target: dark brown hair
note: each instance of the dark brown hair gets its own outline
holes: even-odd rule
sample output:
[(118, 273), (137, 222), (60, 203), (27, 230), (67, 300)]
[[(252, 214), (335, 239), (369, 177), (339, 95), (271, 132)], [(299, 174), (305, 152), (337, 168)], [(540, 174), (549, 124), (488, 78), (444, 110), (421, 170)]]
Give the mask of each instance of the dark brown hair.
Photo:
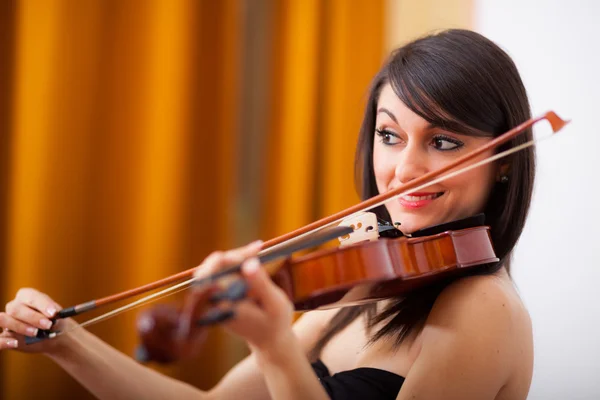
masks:
[[(525, 89), (515, 64), (504, 51), (490, 40), (473, 31), (453, 29), (420, 38), (407, 44), (393, 52), (372, 83), (358, 142), (356, 160), (357, 182), (361, 189), (361, 198), (366, 199), (378, 194), (373, 169), (373, 143), (377, 104), (382, 87), (389, 82), (398, 97), (407, 107), (427, 121), (451, 131), (472, 135), (498, 136), (532, 117)], [(502, 163), (509, 165), (508, 182), (495, 184), (484, 211), (499, 262), (479, 269), (468, 274), (492, 274), (504, 266), (510, 272), (509, 262), (512, 251), (520, 236), (526, 220), (533, 190), (535, 171), (535, 152), (531, 147), (503, 159)], [(370, 336), (370, 344), (383, 337), (392, 336), (397, 346), (421, 330), (439, 294), (451, 281), (445, 281), (396, 299), (378, 314), (375, 304), (343, 308), (332, 319), (311, 352), (310, 357), (315, 360), (329, 340), (360, 315), (366, 313), (368, 329), (386, 320), (383, 327)], [(498, 150), (514, 147), (531, 139), (533, 133), (529, 129)], [(389, 214), (383, 206), (373, 211), (381, 218), (390, 221)]]

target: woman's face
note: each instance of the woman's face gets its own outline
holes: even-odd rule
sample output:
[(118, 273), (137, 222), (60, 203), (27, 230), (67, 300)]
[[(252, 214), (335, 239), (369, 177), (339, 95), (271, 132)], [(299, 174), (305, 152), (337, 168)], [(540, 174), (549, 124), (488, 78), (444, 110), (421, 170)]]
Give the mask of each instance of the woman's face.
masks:
[[(377, 187), (380, 193), (384, 193), (423, 175), (446, 165), (460, 157), (492, 140), (488, 137), (476, 137), (445, 131), (439, 127), (432, 126), (425, 120), (409, 109), (396, 95), (390, 85), (386, 84), (383, 88), (378, 102), (374, 140), (373, 164)], [(471, 216), (483, 211), (489, 194), (497, 178), (497, 167), (493, 162), (454, 177), (391, 201), (386, 204), (393, 222), (401, 222), (400, 230), (407, 234), (423, 228)], [(477, 158), (479, 160), (493, 155), (493, 149)]]

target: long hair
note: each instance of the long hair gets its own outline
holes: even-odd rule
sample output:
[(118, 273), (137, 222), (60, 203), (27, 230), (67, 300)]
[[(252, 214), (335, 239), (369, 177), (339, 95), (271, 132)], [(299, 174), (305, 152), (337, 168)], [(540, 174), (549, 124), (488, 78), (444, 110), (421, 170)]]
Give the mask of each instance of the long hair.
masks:
[[(396, 94), (405, 105), (428, 122), (462, 134), (496, 137), (532, 117), (525, 88), (515, 65), (508, 54), (490, 40), (477, 33), (467, 30), (451, 29), (417, 39), (394, 51), (372, 82), (357, 146), (356, 159), (356, 178), (363, 200), (378, 195), (373, 166), (373, 147), (377, 104), (383, 85), (390, 84)], [(531, 147), (507, 157), (503, 162), (509, 165), (508, 183), (498, 182), (493, 188), (484, 211), (499, 262), (468, 272), (469, 275), (494, 273), (504, 266), (510, 274), (510, 257), (523, 229), (530, 206), (535, 176), (535, 153)], [(332, 319), (311, 351), (310, 358), (317, 358), (327, 342), (360, 315), (366, 314), (368, 329), (386, 320), (386, 324), (371, 336), (369, 343), (391, 336), (397, 346), (421, 330), (439, 294), (452, 281), (444, 281), (395, 299), (378, 313), (375, 304), (342, 308)], [(531, 140), (533, 134), (530, 129), (496, 150), (501, 151)], [(389, 215), (384, 206), (373, 210), (381, 219), (390, 220)]]

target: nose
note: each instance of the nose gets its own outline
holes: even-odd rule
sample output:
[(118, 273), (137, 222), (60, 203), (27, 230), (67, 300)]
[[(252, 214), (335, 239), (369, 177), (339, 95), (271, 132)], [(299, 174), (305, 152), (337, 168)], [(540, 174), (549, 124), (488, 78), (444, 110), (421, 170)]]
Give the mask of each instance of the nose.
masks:
[(413, 142), (408, 144), (402, 151), (400, 159), (395, 170), (395, 176), (398, 181), (402, 183), (407, 183), (412, 180), (421, 176), (428, 172), (427, 154), (425, 150), (421, 148), (418, 144)]

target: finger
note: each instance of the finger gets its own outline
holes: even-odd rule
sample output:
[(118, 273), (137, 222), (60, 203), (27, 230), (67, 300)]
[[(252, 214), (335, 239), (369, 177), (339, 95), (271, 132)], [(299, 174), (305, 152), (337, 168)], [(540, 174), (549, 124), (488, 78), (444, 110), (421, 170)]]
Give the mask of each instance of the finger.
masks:
[(178, 338), (184, 338), (189, 337), (193, 334), (192, 321), (198, 319), (200, 315), (204, 313), (209, 306), (210, 302), (210, 298), (217, 290), (216, 286), (212, 285), (207, 287), (201, 288), (192, 292), (186, 299), (182, 312), (179, 326), (177, 334)]
[(263, 240), (257, 240), (252, 242), (247, 245), (231, 251), (226, 252), (229, 254), (238, 256), (237, 261), (239, 263), (248, 258), (256, 256), (261, 250), (263, 244)]
[(265, 337), (271, 325), (271, 317), (254, 301), (247, 299), (235, 304), (232, 317), (225, 320), (221, 321), (224, 328), (235, 334), (240, 336), (251, 343), (256, 345)]
[(205, 258), (203, 262), (196, 269), (194, 273), (194, 277), (196, 280), (200, 280), (210, 275), (215, 272), (214, 270), (218, 264), (220, 259), (223, 257), (223, 252), (219, 251), (215, 251)]
[(255, 257), (246, 261), (242, 267), (242, 273), (246, 279), (253, 297), (259, 302), (264, 310), (268, 313), (272, 313), (282, 306), (282, 304), (289, 303), (289, 301), (281, 289), (276, 286), (267, 273), (260, 265), (259, 260)]
[(257, 240), (237, 249), (229, 250), (223, 253), (223, 257), (219, 260), (220, 264), (218, 265), (217, 270), (240, 264), (244, 261), (252, 257), (255, 257), (259, 252), (262, 246), (263, 241)]
[(15, 299), (20, 301), (30, 307), (39, 311), (48, 317), (53, 317), (56, 313), (61, 307), (47, 295), (36, 290), (31, 288), (23, 288), (18, 291)]
[(254, 327), (260, 329), (264, 324), (268, 322), (269, 318), (265, 312), (254, 300), (246, 299), (235, 304), (233, 311), (236, 316), (227, 325), (231, 327), (238, 325), (246, 330), (249, 327)]
[(195, 288), (190, 293), (186, 298), (184, 303), (183, 312), (189, 314), (193, 316), (197, 315), (203, 312), (209, 305), (211, 297), (215, 295), (219, 291), (219, 287), (214, 283), (209, 285), (205, 285)]
[[(16, 300), (13, 300), (6, 305), (6, 313), (10, 316), (19, 321), (30, 325), (33, 327), (41, 329), (49, 329), (53, 326), (53, 322), (40, 312)], [(23, 332), (19, 332), (24, 334)]]
[(217, 251), (210, 254), (198, 268), (194, 275), (197, 281), (209, 276), (227, 267), (242, 263), (247, 258), (255, 256), (260, 251), (263, 242), (260, 239), (245, 246), (225, 252)]
[(26, 336), (36, 337), (39, 329), (31, 324), (19, 320), (6, 313), (0, 313), (0, 325), (11, 332), (13, 332)]
[(1, 338), (0, 339), (0, 350), (9, 349), (14, 349), (18, 347), (18, 340), (14, 338), (10, 337), (3, 337)]

